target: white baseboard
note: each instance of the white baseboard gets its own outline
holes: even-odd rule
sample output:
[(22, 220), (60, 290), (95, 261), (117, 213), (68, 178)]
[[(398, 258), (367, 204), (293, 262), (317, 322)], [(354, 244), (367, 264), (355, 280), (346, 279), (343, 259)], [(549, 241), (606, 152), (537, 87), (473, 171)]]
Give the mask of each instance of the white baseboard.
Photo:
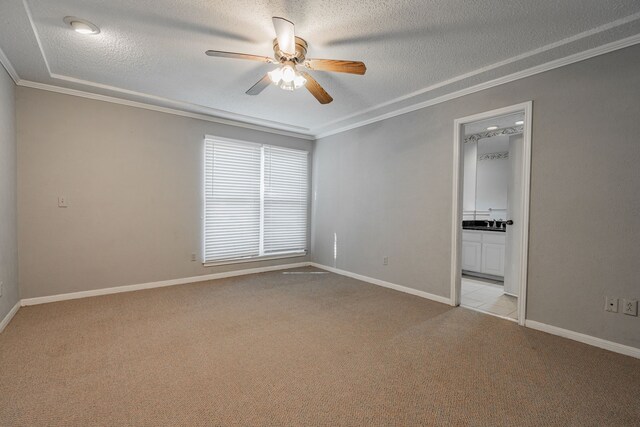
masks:
[(349, 277), (366, 282), (387, 288), (393, 289), (402, 292), (428, 299), (449, 305), (452, 305), (450, 298), (444, 297), (407, 287), (365, 276), (355, 273), (335, 268), (312, 262), (309, 265), (341, 275)]
[(54, 295), (41, 297), (22, 299), (21, 306), (28, 306), (61, 301), (126, 292), (193, 283), (245, 275), (295, 268), (309, 266), (310, 262), (295, 263), (256, 268), (237, 270), (191, 277), (138, 284), (106, 288), (94, 290)]
[[(640, 359), (640, 349), (634, 347), (628, 346), (572, 331), (530, 320), (525, 320), (525, 326), (534, 329), (580, 342), (607, 350), (633, 357)], [(417, 290), (355, 273), (312, 262), (309, 265), (345, 276), (384, 287), (396, 290), (421, 297), (446, 304), (452, 305), (451, 299)], [(513, 319), (504, 318), (507, 320), (513, 321)]]
[[(148, 289), (192, 283), (245, 275), (303, 267), (312, 266), (337, 274), (424, 298), (452, 306), (451, 300), (448, 298), (347, 271), (312, 262), (295, 263), (217, 273), (199, 276), (108, 288), (33, 298), (23, 299), (16, 304), (0, 323), (0, 333), (8, 325), (21, 306), (26, 306), (104, 295)], [(632, 347), (531, 320), (526, 320), (524, 326), (537, 330), (566, 338), (611, 351), (640, 359), (640, 348)]]
[(18, 301), (14, 306), (8, 313), (0, 323), (0, 333), (3, 333), (2, 332), (12, 319), (17, 312), (21, 306), (21, 301)]
[(525, 320), (525, 326), (533, 329), (559, 336), (611, 351), (640, 359), (640, 348), (632, 347), (584, 334), (546, 324), (530, 320)]

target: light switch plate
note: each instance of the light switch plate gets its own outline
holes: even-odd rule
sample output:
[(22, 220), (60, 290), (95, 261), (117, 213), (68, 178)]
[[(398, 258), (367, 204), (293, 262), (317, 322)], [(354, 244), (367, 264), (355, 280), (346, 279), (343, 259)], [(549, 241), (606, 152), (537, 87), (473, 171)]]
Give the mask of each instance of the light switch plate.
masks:
[(637, 300), (633, 300), (623, 299), (622, 308), (622, 312), (627, 315), (633, 316), (637, 316), (638, 314), (638, 302)]
[(618, 299), (613, 297), (605, 297), (605, 311), (616, 313), (618, 312)]

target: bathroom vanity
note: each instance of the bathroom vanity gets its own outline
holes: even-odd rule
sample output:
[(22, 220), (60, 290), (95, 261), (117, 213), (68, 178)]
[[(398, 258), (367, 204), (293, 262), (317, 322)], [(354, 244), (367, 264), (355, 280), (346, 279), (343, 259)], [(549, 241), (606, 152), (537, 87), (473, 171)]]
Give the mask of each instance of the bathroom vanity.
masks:
[(483, 230), (478, 227), (475, 229), (464, 228), (462, 234), (462, 269), (464, 273), (487, 275), (502, 279), (504, 275), (505, 263), (505, 256), (506, 234), (504, 229), (491, 228), (487, 227)]

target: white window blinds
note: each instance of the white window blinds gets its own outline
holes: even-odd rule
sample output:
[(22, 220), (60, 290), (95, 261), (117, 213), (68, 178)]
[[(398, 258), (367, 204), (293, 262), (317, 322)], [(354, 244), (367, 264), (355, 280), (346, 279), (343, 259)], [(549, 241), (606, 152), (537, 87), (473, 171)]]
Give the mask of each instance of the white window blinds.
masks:
[(205, 261), (217, 261), (259, 256), (261, 219), (261, 146), (231, 142), (207, 140), (205, 158), (205, 206), (204, 237)]
[(269, 254), (290, 251), (302, 251), (306, 249), (307, 233), (307, 220), (308, 166), (307, 162), (308, 158), (307, 152), (270, 146), (264, 146), (264, 253)]
[(269, 256), (302, 253), (306, 252), (307, 232), (308, 172), (308, 153), (304, 151), (221, 139), (205, 139), (205, 207), (204, 230), (204, 263), (213, 263)]

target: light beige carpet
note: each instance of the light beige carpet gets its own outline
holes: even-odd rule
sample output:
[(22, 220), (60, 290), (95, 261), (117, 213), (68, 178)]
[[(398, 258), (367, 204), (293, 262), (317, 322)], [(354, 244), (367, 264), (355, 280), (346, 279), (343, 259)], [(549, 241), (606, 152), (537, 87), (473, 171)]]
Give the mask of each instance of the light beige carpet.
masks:
[(526, 328), (481, 313), (448, 306), (332, 274), (306, 274), (317, 270), (306, 268), (289, 275), (278, 272), (22, 308), (0, 338), (0, 426), (76, 425), (81, 426), (165, 425), (176, 426), (223, 425), (367, 425), (569, 426), (640, 425), (640, 361)]

